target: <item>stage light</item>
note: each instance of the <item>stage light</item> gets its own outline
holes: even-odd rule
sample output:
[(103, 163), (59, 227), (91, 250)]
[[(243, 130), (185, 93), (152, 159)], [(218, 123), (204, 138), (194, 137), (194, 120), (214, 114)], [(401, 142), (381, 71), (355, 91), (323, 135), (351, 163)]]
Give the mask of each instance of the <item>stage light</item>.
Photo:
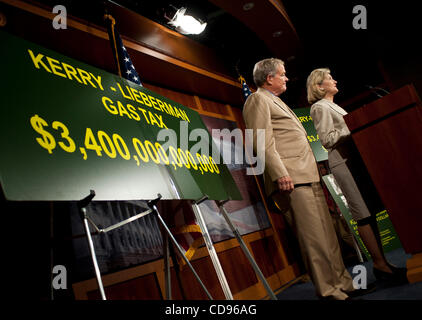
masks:
[(183, 34), (199, 34), (203, 32), (207, 24), (208, 23), (203, 23), (193, 17), (189, 15), (185, 15), (187, 9), (183, 7), (178, 10), (177, 11), (174, 16), (168, 23), (169, 24), (175, 27), (176, 31)]

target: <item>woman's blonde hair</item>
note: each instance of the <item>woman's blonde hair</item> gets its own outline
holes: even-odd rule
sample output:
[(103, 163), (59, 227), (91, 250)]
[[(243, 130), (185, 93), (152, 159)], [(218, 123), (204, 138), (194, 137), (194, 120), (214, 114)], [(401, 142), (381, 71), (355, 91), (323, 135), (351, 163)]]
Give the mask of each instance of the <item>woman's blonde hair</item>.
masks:
[(327, 68), (319, 68), (314, 70), (313, 70), (308, 77), (307, 80), (306, 84), (307, 88), (307, 99), (310, 104), (312, 104), (321, 99), (325, 96), (326, 92), (319, 87), (328, 74), (330, 74), (330, 70)]

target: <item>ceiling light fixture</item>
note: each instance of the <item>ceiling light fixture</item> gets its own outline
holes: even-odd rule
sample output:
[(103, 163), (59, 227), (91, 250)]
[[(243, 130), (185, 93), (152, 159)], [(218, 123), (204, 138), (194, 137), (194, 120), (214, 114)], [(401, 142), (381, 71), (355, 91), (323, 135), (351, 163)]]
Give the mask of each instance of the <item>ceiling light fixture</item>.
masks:
[(254, 3), (252, 2), (247, 2), (249, 3), (245, 3), (243, 6), (243, 10), (245, 11), (248, 11), (252, 9), (254, 7)]
[(174, 26), (177, 31), (182, 34), (199, 34), (203, 32), (207, 24), (208, 23), (203, 23), (197, 19), (189, 15), (185, 15), (187, 9), (183, 7), (178, 9), (174, 16), (167, 24)]
[(275, 38), (280, 37), (283, 33), (283, 31), (279, 30), (281, 31), (277, 31), (273, 32), (272, 36)]

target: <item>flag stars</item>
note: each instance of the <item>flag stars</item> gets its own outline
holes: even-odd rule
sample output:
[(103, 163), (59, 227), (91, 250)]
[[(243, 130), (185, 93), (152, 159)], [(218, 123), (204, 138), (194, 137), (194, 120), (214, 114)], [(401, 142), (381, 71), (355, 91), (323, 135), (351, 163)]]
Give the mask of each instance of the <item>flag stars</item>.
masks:
[(142, 86), (139, 75), (138, 74), (128, 53), (128, 51), (123, 44), (122, 40), (120, 36), (116, 30), (115, 31), (115, 38), (117, 51), (117, 56), (119, 63), (120, 70), (120, 74), (126, 79), (136, 83), (141, 86)]

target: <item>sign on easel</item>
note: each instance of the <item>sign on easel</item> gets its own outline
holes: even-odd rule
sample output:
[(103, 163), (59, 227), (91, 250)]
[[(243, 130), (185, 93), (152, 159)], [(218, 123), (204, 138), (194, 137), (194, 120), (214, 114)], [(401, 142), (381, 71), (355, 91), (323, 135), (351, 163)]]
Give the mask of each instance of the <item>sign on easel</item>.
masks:
[(0, 32), (0, 39), (3, 48), (0, 52), (2, 70), (0, 134), (0, 145), (2, 152), (0, 159), (0, 181), (7, 200), (35, 200), (44, 201), (81, 200), (93, 189), (96, 193), (95, 200), (114, 200), (153, 199), (160, 193), (163, 199), (198, 199), (206, 194), (212, 200), (242, 199), (230, 173), (213, 145), (213, 141), (198, 113), (191, 109), (117, 76), (67, 57), (4, 32)]
[[(205, 199), (216, 200), (242, 200), (241, 195), (213, 140), (198, 113), (151, 91), (121, 78), (0, 31), (0, 41), (8, 49), (0, 51), (0, 59), (5, 83), (0, 89), (3, 98), (0, 122), (0, 146), (3, 152), (0, 158), (0, 182), (7, 200), (62, 201), (76, 201), (84, 227), (101, 297), (106, 300), (105, 293), (88, 222), (92, 223), (98, 233), (108, 232), (149, 214), (153, 213), (206, 292), (208, 297), (212, 298), (159, 213), (156, 204), (160, 199), (194, 199), (193, 208), (220, 283), (227, 299), (233, 298), (198, 204)], [(86, 207), (94, 197), (98, 200), (146, 200), (150, 210), (138, 214), (106, 228), (98, 228), (88, 216)], [(239, 235), (238, 240), (272, 299), (277, 299)]]

